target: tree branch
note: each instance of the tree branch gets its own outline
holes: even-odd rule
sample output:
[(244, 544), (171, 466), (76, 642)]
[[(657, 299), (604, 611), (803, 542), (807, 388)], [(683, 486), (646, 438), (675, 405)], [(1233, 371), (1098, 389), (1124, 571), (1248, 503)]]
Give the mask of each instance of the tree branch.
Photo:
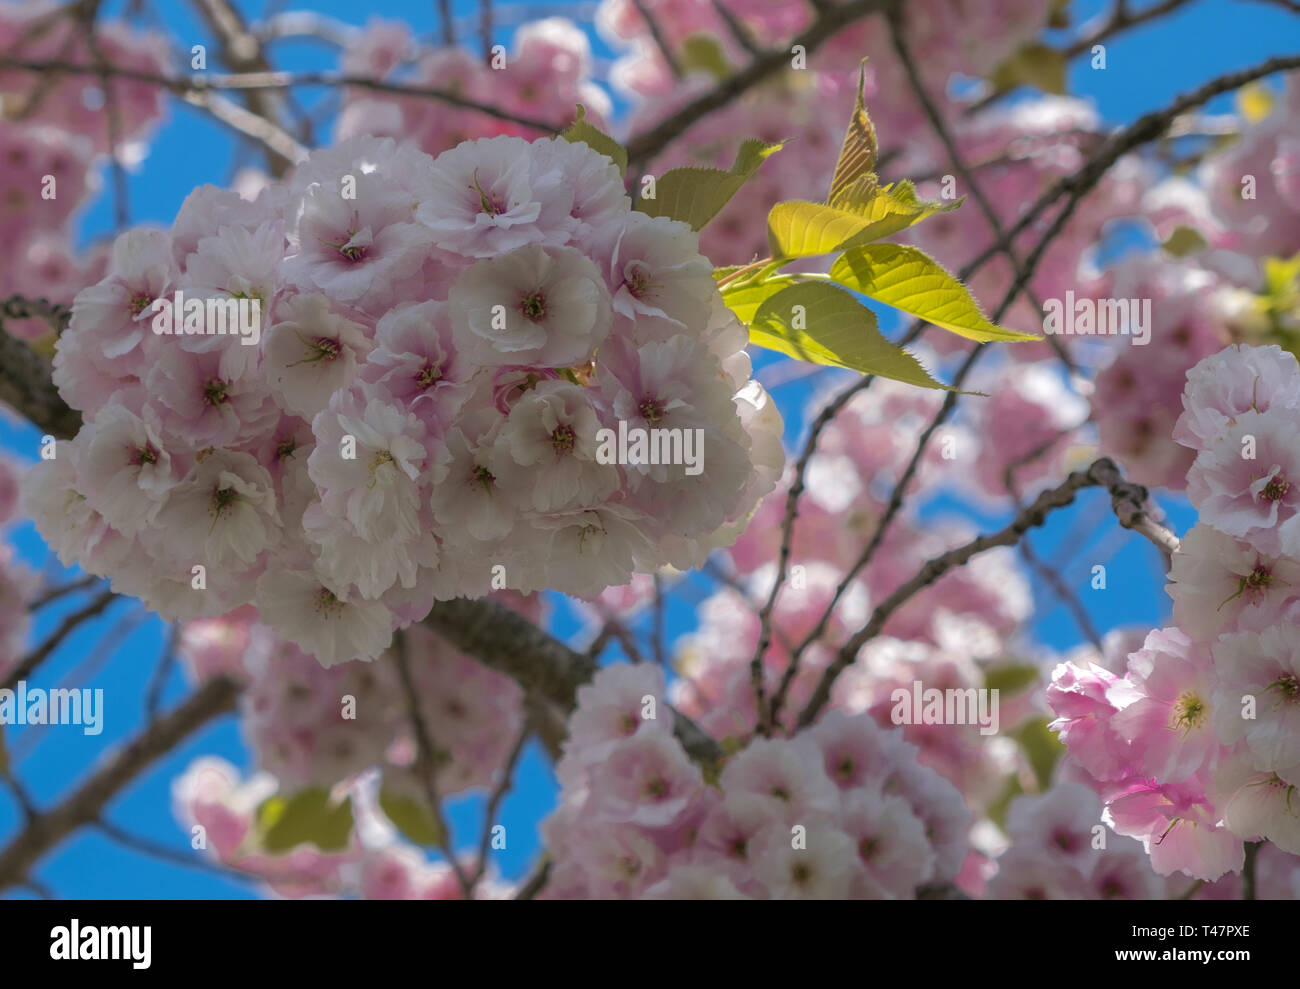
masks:
[[(573, 650), (518, 614), (490, 600), (455, 599), (436, 603), (424, 623), (456, 647), (490, 668), (510, 676), (528, 693), (542, 698), (566, 719), (576, 704), (576, 690), (594, 675), (595, 665), (591, 658)], [(674, 710), (675, 735), (691, 757), (702, 762), (711, 763), (721, 759), (721, 747), (686, 715)], [(550, 739), (557, 746), (563, 739), (563, 722), (558, 738)]]
[(89, 619), (99, 615), (109, 607), (118, 597), (110, 590), (105, 590), (80, 609), (67, 615), (59, 625), (44, 642), (25, 657), (11, 670), (0, 685), (0, 689), (13, 689), (21, 681), (30, 676), (43, 661), (48, 658), (69, 635)]
[(882, 10), (899, 0), (851, 0), (845, 4), (822, 9), (811, 25), (785, 48), (765, 51), (759, 54), (749, 63), (718, 83), (715, 87), (679, 109), (671, 115), (630, 140), (627, 145), (629, 168), (642, 165), (657, 154), (671, 141), (708, 114), (725, 106), (782, 68), (789, 67), (792, 47), (800, 44), (809, 56), (821, 45), (849, 24)]
[(632, 0), (635, 8), (645, 22), (648, 30), (655, 45), (668, 67), (674, 79), (681, 79), (683, 74), (681, 66), (669, 44), (661, 26), (649, 10), (645, 0)]
[[(215, 90), (243, 92), (285, 90), (304, 86), (351, 87), (396, 95), (430, 99), (537, 130), (545, 134), (555, 134), (559, 130), (554, 123), (513, 113), (495, 106), (474, 101), (450, 90), (388, 82), (367, 77), (324, 71), (294, 73), (279, 71), (215, 74), (190, 78), (167, 76), (110, 65), (108, 72), (110, 76), (156, 85), (178, 95), (209, 92)], [(65, 60), (33, 60), (0, 55), (0, 69), (13, 69), (43, 74), (54, 71), (75, 75), (99, 75), (99, 68)]]
[[(11, 298), (0, 304), (0, 399), (47, 434), (62, 439), (73, 438), (81, 427), (81, 415), (67, 406), (53, 384), (50, 361), (35, 352), (26, 342), (16, 339), (4, 331), (3, 323), (5, 318), (26, 318), (40, 313), (24, 309), (26, 300)], [(37, 305), (49, 306), (42, 298)]]
[(398, 631), (394, 637), (395, 661), (403, 688), (409, 719), (417, 742), (417, 757), (413, 768), (423, 788), (429, 811), (436, 825), (438, 845), (454, 874), (465, 900), (473, 899), (473, 884), (455, 854), (451, 833), (442, 810), (441, 798), (436, 788), (435, 777), (438, 767), (438, 758), (425, 722), (419, 709), (419, 695), (410, 672), (406, 637), (404, 631)]
[(215, 718), (233, 710), (239, 689), (235, 683), (225, 678), (217, 678), (206, 683), (177, 708), (165, 715), (114, 755), (74, 792), (51, 810), (38, 811), (11, 843), (0, 852), (0, 890), (21, 883), (28, 869), (77, 828), (96, 823), (109, 800), (154, 761), (170, 752), (178, 743)]
[[(218, 42), (218, 54), (224, 64), (237, 73), (271, 71), (272, 67), (263, 50), (260, 40), (250, 32), (239, 11), (229, 0), (193, 0), (194, 5)], [(268, 133), (279, 131), (288, 137), (282, 125), (285, 100), (277, 94), (261, 90), (250, 90), (243, 95), (250, 116), (264, 121), (271, 129)], [(268, 163), (271, 174), (277, 178), (283, 177), (301, 158), (276, 147), (275, 143), (262, 140), (263, 145), (271, 152)], [(225, 122), (241, 118), (230, 113), (233, 106), (217, 109), (208, 104), (206, 108)], [(243, 118), (245, 126), (254, 126), (248, 118)]]
[[(1115, 461), (1103, 457), (1093, 462), (1086, 470), (1073, 472), (1057, 487), (1043, 492), (1009, 524), (997, 532), (977, 538), (928, 561), (914, 577), (896, 589), (875, 608), (867, 623), (847, 641), (823, 675), (798, 722), (800, 729), (810, 725), (828, 701), (834, 681), (855, 659), (862, 646), (881, 632), (888, 619), (913, 596), (951, 570), (963, 565), (975, 556), (995, 547), (1013, 545), (1030, 529), (1042, 525), (1052, 511), (1071, 504), (1080, 490), (1090, 487), (1105, 487), (1111, 492), (1113, 505), (1121, 525), (1134, 529), (1162, 546), (1177, 545), (1177, 538), (1145, 516), (1145, 488), (1125, 481)], [(1140, 493), (1142, 500), (1134, 502)]]

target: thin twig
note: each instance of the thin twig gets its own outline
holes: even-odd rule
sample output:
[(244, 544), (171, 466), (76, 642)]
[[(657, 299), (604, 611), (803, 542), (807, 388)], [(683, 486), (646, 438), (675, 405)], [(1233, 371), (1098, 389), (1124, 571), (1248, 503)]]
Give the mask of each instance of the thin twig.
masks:
[(19, 682), (30, 676), (43, 661), (51, 655), (68, 636), (88, 620), (101, 614), (118, 597), (110, 590), (104, 590), (87, 604), (78, 610), (67, 615), (45, 641), (26, 656), (11, 670), (0, 685), (0, 689), (14, 689)]
[(149, 722), (155, 719), (167, 679), (175, 665), (176, 653), (180, 638), (181, 626), (179, 622), (172, 622), (163, 650), (146, 691), (145, 710), (146, 718)]
[[(117, 66), (109, 66), (109, 76), (157, 85), (175, 94), (202, 93), (214, 90), (231, 91), (287, 90), (299, 87), (351, 87), (401, 96), (427, 98), (534, 129), (546, 134), (556, 134), (559, 129), (554, 123), (529, 117), (469, 99), (454, 91), (435, 87), (399, 84), (367, 77), (328, 71), (314, 71), (294, 73), (282, 71), (212, 74), (190, 78), (169, 76)], [(0, 55), (0, 69), (13, 69), (37, 73), (55, 71), (78, 75), (98, 75), (98, 68), (66, 60), (34, 60)]]
[(548, 881), (552, 864), (552, 860), (548, 854), (544, 854), (532, 875), (517, 892), (514, 898), (518, 900), (531, 900), (543, 889)]
[(661, 56), (675, 79), (681, 79), (683, 74), (681, 66), (670, 45), (663, 31), (662, 27), (651, 13), (645, 0), (632, 0), (633, 4), (640, 15), (645, 22), (652, 39)]
[(232, 880), (251, 882), (255, 877), (201, 856), (188, 853), (131, 833), (103, 819), (92, 822), (91, 826), (119, 845), (156, 859), (189, 868), (193, 868)]
[(48, 589), (30, 603), (28, 607), (30, 611), (34, 611), (68, 594), (86, 589), (100, 582), (102, 578), (92, 575), (87, 575), (79, 579), (62, 585), (52, 587)]
[(514, 774), (525, 745), (531, 733), (531, 727), (526, 721), (508, 755), (499, 781), (491, 793), (486, 805), (483, 830), (478, 853), (478, 860), (474, 874), (470, 880), (471, 891), (482, 879), (487, 869), (487, 856), (497, 813), (506, 794), (512, 787)]
[(403, 686), (409, 719), (416, 739), (418, 756), (413, 768), (423, 788), (429, 811), (436, 825), (439, 846), (453, 871), (465, 900), (473, 899), (473, 885), (456, 855), (451, 834), (443, 813), (441, 800), (434, 781), (439, 761), (427, 727), (419, 708), (419, 697), (409, 666), (407, 640), (404, 630), (394, 633), (394, 660)]
[(801, 45), (808, 56), (846, 26), (881, 10), (897, 0), (851, 0), (843, 5), (829, 7), (821, 11), (810, 26), (783, 48), (764, 51), (746, 65), (722, 80), (715, 86), (628, 142), (629, 169), (634, 171), (657, 154), (670, 142), (707, 115), (728, 105), (765, 79), (790, 66), (791, 48)]
[(50, 810), (40, 811), (0, 854), (0, 891), (21, 882), (29, 869), (42, 856), (78, 828), (98, 821), (107, 802), (157, 759), (172, 751), (178, 743), (215, 718), (234, 709), (240, 687), (227, 678), (216, 678), (207, 682), (178, 707), (162, 717), (105, 762), (74, 792)]
[[(1161, 545), (1177, 544), (1177, 539), (1165, 529), (1160, 536), (1151, 533), (1150, 527), (1160, 528), (1146, 514), (1145, 489), (1124, 480), (1118, 467), (1111, 459), (1103, 457), (1093, 462), (1086, 470), (1073, 472), (1058, 486), (1043, 492), (1008, 525), (995, 533), (979, 537), (928, 561), (915, 576), (897, 588), (875, 608), (866, 624), (848, 640), (825, 671), (798, 722), (800, 729), (811, 724), (829, 700), (832, 687), (839, 674), (853, 662), (862, 646), (879, 633), (893, 613), (917, 593), (954, 568), (963, 565), (976, 555), (999, 546), (1014, 545), (1029, 529), (1043, 525), (1051, 512), (1072, 503), (1080, 490), (1090, 487), (1106, 487), (1111, 493), (1113, 506), (1120, 524), (1134, 529)], [(1146, 525), (1136, 524), (1140, 515)], [(1139, 494), (1142, 500), (1134, 503)]]
[[(954, 138), (939, 109), (927, 90), (903, 31), (900, 8), (892, 8), (887, 12), (891, 42), (908, 78), (909, 83), (934, 131), (943, 146), (960, 178), (967, 187), (998, 241), (1003, 245), (1002, 252), (1011, 264), (1016, 276), (1021, 278), (1024, 266), (1011, 242), (1005, 238), (1000, 218), (963, 159)], [(1061, 341), (1054, 335), (1049, 335), (1047, 340), (1069, 372), (1076, 372), (1077, 368)], [(1030, 289), (1026, 289), (1026, 294), (1037, 311), (1043, 312), (1043, 305)], [(1029, 279), (1026, 275), (1022, 280), (1028, 286)]]

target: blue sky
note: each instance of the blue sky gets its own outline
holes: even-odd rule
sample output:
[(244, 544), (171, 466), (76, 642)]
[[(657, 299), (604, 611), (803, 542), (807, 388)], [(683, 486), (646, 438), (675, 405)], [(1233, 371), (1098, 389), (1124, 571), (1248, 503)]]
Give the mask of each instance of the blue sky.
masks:
[[(1108, 123), (1124, 124), (1213, 76), (1300, 48), (1297, 18), (1265, 3), (1204, 0), (1109, 42), (1106, 70), (1094, 71), (1082, 57), (1070, 68), (1070, 92), (1090, 98)], [(26, 787), (40, 805), (66, 793), (105, 750), (133, 736), (142, 723), (143, 698), (163, 645), (164, 627), (153, 617), (123, 625), (130, 606), (120, 604), (72, 637), (32, 682), (53, 687), (80, 666), (79, 685), (110, 688), (104, 734), (87, 738), (74, 731), (6, 730), (6, 741)], [(84, 898), (238, 898), (258, 896), (257, 888), (127, 850), (93, 832), (83, 832), (45, 858), (33, 876), (60, 896)], [(168, 119), (139, 171), (128, 178), (132, 221), (169, 224), (187, 192), (200, 183), (226, 184), (236, 159), (234, 138), (190, 107), (171, 101)], [(1086, 588), (1090, 567), (1099, 546), (1122, 547), (1110, 561), (1110, 590), (1081, 595), (1095, 624), (1103, 631), (1121, 624), (1157, 624), (1168, 614), (1154, 550), (1135, 536), (1120, 534), (1104, 512), (1090, 548), (1078, 554), (1063, 575), (1072, 586)], [(234, 717), (226, 717), (175, 750), (109, 805), (108, 819), (125, 829), (185, 853), (189, 842), (170, 811), (170, 782), (199, 754), (217, 754), (246, 770), (252, 767)], [(507, 877), (526, 873), (537, 849), (536, 824), (554, 802), (555, 788), (547, 762), (534, 746), (529, 750), (500, 816), (511, 841), (496, 863)], [(434, 34), (436, 3), (423, 1), (368, 3), (363, 15), (407, 20), (421, 38)], [(1044, 605), (1034, 630), (1039, 640), (1055, 649), (1072, 646), (1081, 639), (1065, 610), (1039, 595)], [(1104, 507), (1097, 495), (1058, 515), (1033, 538), (1040, 555), (1050, 558), (1080, 517)], [(211, 41), (185, 2), (153, 3), (182, 45)], [(475, 844), (482, 824), (482, 799), (474, 797), (452, 803), (448, 819), (461, 845)], [(279, 68), (333, 68), (319, 43), (284, 43), (273, 52)], [(80, 235), (87, 241), (112, 229), (112, 198), (106, 173), (100, 198), (79, 218)], [(789, 385), (776, 394), (786, 417), (789, 443), (800, 440), (808, 385)], [(0, 446), (27, 461), (35, 458), (39, 433), (0, 418)], [(45, 564), (46, 550), (30, 525), (24, 524), (10, 534), (22, 557), (36, 568)], [(355, 24), (363, 14), (354, 2), (325, 0), (303, 5)], [(18, 810), (6, 790), (0, 794), (0, 845), (9, 842), (19, 822)], [(691, 607), (678, 600), (667, 611), (668, 636), (691, 627)], [(38, 642), (76, 602), (45, 608), (33, 634)], [(1191, 525), (1192, 515), (1185, 503), (1163, 498), (1179, 533)], [(1075, 24), (1098, 14), (1110, 5), (1091, 0), (1071, 4)], [(188, 687), (176, 671), (167, 682), (163, 704), (176, 704)], [(573, 633), (574, 623), (561, 606), (552, 631), (561, 636)], [(458, 15), (474, 14), (472, 0), (455, 0)], [(1226, 96), (1209, 105), (1211, 111), (1225, 112), (1232, 105)], [(613, 53), (590, 31), (598, 58)], [(261, 2), (238, 4), (248, 14), (261, 14)], [(998, 524), (998, 516), (976, 516), (981, 527)], [(124, 2), (105, 3), (107, 13), (119, 13)], [(101, 656), (94, 653), (106, 633), (112, 635)], [(497, 41), (508, 42), (512, 27), (499, 30)], [(323, 93), (307, 93), (309, 103)]]

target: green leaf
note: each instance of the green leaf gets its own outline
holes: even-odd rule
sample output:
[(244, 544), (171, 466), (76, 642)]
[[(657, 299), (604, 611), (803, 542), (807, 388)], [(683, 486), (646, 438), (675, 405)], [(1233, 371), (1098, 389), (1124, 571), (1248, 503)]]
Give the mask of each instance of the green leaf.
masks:
[(738, 318), (747, 325), (751, 324), (762, 303), (777, 293), (795, 284), (795, 278), (791, 276), (779, 276), (755, 282), (742, 282), (722, 287), (723, 300)]
[(275, 854), (286, 852), (301, 844), (308, 843), (315, 844), (323, 852), (339, 851), (346, 847), (353, 828), (353, 816), (350, 796), (340, 804), (332, 804), (328, 791), (320, 786), (301, 790), (290, 798), (277, 794), (264, 801), (257, 810), (257, 832), (266, 851)]
[(878, 184), (875, 172), (878, 151), (876, 133), (864, 105), (865, 61), (861, 69), (854, 110), (841, 149), (827, 199), (829, 205), (839, 207), (865, 206), (875, 195)]
[(985, 678), (985, 689), (996, 689), (1009, 693), (1017, 692), (1037, 683), (1039, 679), (1039, 672), (1036, 667), (1012, 665), (998, 668), (987, 672)]
[(724, 79), (731, 74), (732, 68), (721, 46), (713, 36), (703, 33), (689, 35), (682, 43), (679, 58), (680, 66), (685, 70), (698, 70), (706, 72), (719, 80)]
[(776, 258), (801, 258), (833, 253), (873, 241), (911, 226), (935, 213), (957, 209), (963, 200), (946, 203), (918, 199), (910, 181), (903, 181), (879, 190), (868, 203), (850, 208), (798, 201), (776, 203), (768, 215), (768, 236), (772, 256)]
[(875, 374), (927, 388), (946, 388), (931, 377), (914, 357), (882, 336), (877, 328), (875, 315), (847, 293), (825, 282), (805, 282), (786, 287), (767, 298), (758, 305), (750, 325), (751, 343), (812, 363), (849, 368), (864, 374)]
[(1013, 775), (1009, 777), (1001, 793), (988, 807), (986, 812), (989, 818), (1001, 828), (1005, 828), (1006, 818), (1011, 802), (1017, 797), (1024, 793), (1018, 777)]
[(442, 832), (425, 802), (396, 790), (381, 787), (379, 798), (380, 807), (394, 825), (407, 837), (417, 844), (425, 846), (436, 846), (442, 841)]
[(977, 341), (1028, 341), (1042, 338), (998, 327), (986, 318), (965, 286), (925, 253), (913, 247), (893, 244), (873, 244), (848, 250), (831, 267), (830, 278), (844, 286), (958, 335)]
[(1180, 258), (1198, 252), (1208, 246), (1206, 239), (1195, 229), (1187, 225), (1179, 224), (1171, 233), (1162, 245), (1163, 250), (1173, 257)]
[(1013, 735), (1023, 748), (1033, 769), (1040, 791), (1045, 791), (1050, 787), (1052, 774), (1056, 763), (1065, 750), (1064, 746), (1055, 733), (1050, 730), (1046, 719), (1036, 719), (1027, 723), (1016, 731)]
[(691, 167), (671, 169), (656, 181), (654, 198), (641, 198), (636, 205), (637, 209), (651, 216), (664, 216), (687, 223), (695, 230), (700, 230), (721, 210), (767, 158), (782, 148), (783, 144), (769, 145), (757, 139), (749, 139), (742, 144), (731, 170)]
[(995, 69), (990, 78), (997, 90), (1003, 92), (1012, 90), (1023, 85), (1033, 86), (1047, 93), (1060, 95), (1066, 93), (1066, 59), (1061, 51), (1039, 42), (1030, 42)]
[(612, 159), (618, 167), (621, 176), (625, 176), (627, 167), (627, 151), (623, 146), (585, 120), (585, 107), (578, 103), (575, 119), (572, 125), (560, 135), (564, 140), (574, 143), (581, 142), (585, 143), (594, 150)]

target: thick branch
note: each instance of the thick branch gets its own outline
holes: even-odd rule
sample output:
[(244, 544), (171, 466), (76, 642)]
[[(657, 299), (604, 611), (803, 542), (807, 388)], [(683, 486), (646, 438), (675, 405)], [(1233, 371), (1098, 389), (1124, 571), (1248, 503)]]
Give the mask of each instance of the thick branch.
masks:
[[(0, 306), (0, 399), (47, 434), (62, 439), (74, 437), (81, 427), (81, 414), (67, 406), (52, 383), (50, 362), (38, 354), (28, 345), (4, 332), (3, 318), (21, 318), (40, 314), (25, 307), (26, 300), (15, 298), (6, 299)], [(49, 306), (43, 299), (38, 301), (38, 306)]]
[[(528, 694), (543, 699), (566, 718), (575, 706), (577, 689), (594, 675), (595, 665), (591, 658), (573, 650), (510, 609), (488, 600), (457, 599), (436, 604), (423, 622), (452, 644), (488, 667), (512, 677)], [(675, 735), (692, 758), (706, 762), (716, 762), (721, 756), (721, 747), (686, 716), (674, 710)], [(563, 740), (563, 724), (558, 739), (552, 737), (549, 744)], [(547, 729), (539, 726), (539, 735)]]

